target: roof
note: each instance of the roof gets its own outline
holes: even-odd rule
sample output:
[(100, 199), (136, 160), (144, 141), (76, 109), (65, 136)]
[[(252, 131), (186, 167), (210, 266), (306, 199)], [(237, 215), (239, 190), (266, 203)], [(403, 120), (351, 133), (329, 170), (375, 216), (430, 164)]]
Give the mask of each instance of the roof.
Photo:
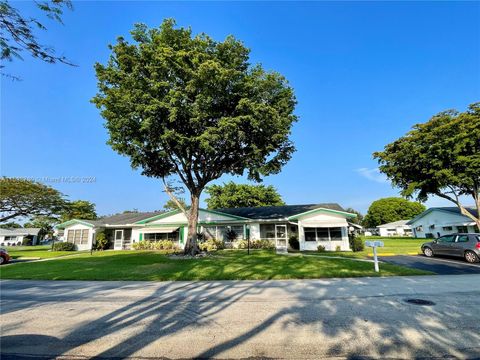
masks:
[(401, 220), (397, 221), (384, 224), (378, 225), (377, 228), (384, 228), (404, 226), (408, 226), (408, 224), (410, 220)]
[(269, 220), (286, 218), (321, 208), (335, 211), (346, 212), (339, 204), (333, 203), (324, 203), (322, 204), (292, 205), (259, 207), (226, 208), (215, 209), (215, 211), (232, 215), (239, 216), (251, 219), (262, 219)]
[(32, 235), (37, 236), (39, 232), (42, 229), (38, 228), (8, 228), (6, 229), (0, 229), (0, 235), (3, 236), (15, 236), (28, 235)]
[[(410, 225), (417, 221), (429, 213), (435, 211), (440, 211), (453, 214), (458, 216), (462, 216), (471, 220), (471, 219), (461, 213), (460, 209), (457, 207), (433, 207), (428, 209), (414, 218), (410, 220), (407, 224)], [(467, 211), (473, 215), (474, 216), (478, 218), (479, 215), (477, 210), (472, 207), (465, 207)]]
[(135, 212), (118, 214), (110, 216), (103, 217), (99, 219), (93, 220), (77, 219), (73, 219), (64, 223), (57, 225), (57, 228), (61, 228), (71, 223), (76, 222), (84, 223), (85, 225), (89, 224), (93, 226), (112, 225), (121, 225), (132, 224), (136, 222), (164, 213), (163, 211), (158, 211), (156, 212)]

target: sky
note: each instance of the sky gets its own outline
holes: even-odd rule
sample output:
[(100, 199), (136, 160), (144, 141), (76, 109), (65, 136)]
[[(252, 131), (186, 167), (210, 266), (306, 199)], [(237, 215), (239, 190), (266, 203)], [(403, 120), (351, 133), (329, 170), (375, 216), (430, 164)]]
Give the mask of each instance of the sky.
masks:
[[(141, 22), (151, 27), (158, 27), (164, 18), (175, 18), (179, 27), (191, 26), (194, 35), (203, 31), (219, 41), (231, 34), (245, 43), (251, 50), (251, 61), (284, 75), (294, 89), (298, 104), (295, 112), (300, 120), (294, 125), (291, 137), (298, 149), (282, 172), (264, 179), (264, 184), (275, 186), (287, 204), (335, 202), (365, 212), (372, 201), (383, 197), (398, 196), (398, 192), (378, 171), (372, 153), (406, 133), (414, 124), (427, 121), (432, 115), (447, 109), (465, 110), (469, 104), (480, 100), (480, 2), (219, 2), (106, 2), (74, 2), (74, 10), (65, 12), (63, 25), (46, 20), (48, 31), (37, 33), (41, 42), (52, 46), (78, 66), (45, 64), (24, 54), (24, 60), (7, 63), (4, 71), (22, 77), (22, 82), (1, 78), (1, 175), (37, 179), (60, 190), (71, 200), (87, 200), (95, 203), (100, 216), (135, 209), (146, 211), (161, 209), (168, 198), (159, 180), (145, 177), (130, 167), (129, 159), (114, 152), (106, 143), (108, 136), (98, 110), (89, 101), (97, 92), (94, 62), (106, 63), (109, 55), (108, 47), (119, 35), (128, 38), (134, 23)], [(24, 14), (39, 15), (32, 2), (10, 2)], [(225, 176), (215, 183), (232, 180), (246, 184), (246, 178)], [(442, 200), (431, 199), (427, 206), (449, 205)]]

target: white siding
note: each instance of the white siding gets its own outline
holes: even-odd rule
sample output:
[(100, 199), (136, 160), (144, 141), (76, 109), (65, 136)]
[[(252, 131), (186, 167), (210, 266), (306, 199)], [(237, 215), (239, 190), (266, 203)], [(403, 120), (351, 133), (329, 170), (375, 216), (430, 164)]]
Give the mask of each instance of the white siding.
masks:
[[(458, 232), (457, 225), (472, 223), (471, 219), (459, 214), (450, 213), (438, 210), (434, 210), (411, 224), (412, 231), (415, 237), (425, 238), (429, 233), (436, 237)], [(468, 232), (474, 232), (474, 226), (468, 226)], [(448, 227), (451, 226), (451, 230), (445, 229), (445, 227)]]
[[(298, 222), (298, 232), (299, 236), (300, 250), (312, 250), (316, 252), (318, 245), (323, 245), (327, 251), (335, 251), (338, 245), (342, 251), (349, 251), (350, 249), (348, 235), (348, 224), (345, 217), (341, 214), (327, 213), (318, 213), (314, 214), (310, 214), (300, 218)], [(331, 227), (340, 227), (342, 231), (342, 241), (305, 241), (304, 227), (320, 228)]]
[(90, 250), (92, 246), (93, 241), (95, 234), (95, 229), (91, 227), (81, 224), (75, 224), (65, 228), (63, 241), (67, 243), (68, 235), (68, 230), (82, 230), (86, 229), (89, 230), (88, 239), (88, 243), (86, 244), (80, 244), (76, 245), (77, 250)]

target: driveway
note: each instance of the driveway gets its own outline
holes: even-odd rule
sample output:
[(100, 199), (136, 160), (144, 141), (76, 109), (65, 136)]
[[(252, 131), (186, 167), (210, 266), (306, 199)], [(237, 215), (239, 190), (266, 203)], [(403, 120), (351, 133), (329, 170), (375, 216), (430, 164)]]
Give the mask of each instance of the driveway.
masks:
[[(194, 358), (236, 359), (241, 358), (310, 359), (333, 358), (393, 358), (397, 359), (426, 358), (479, 358), (480, 351), (480, 275), (461, 275), (457, 276), (435, 276), (278, 281), (151, 282), (1, 281), (1, 359), (36, 358), (161, 358), (165, 359)], [(419, 299), (433, 302), (426, 306), (407, 303), (406, 299)]]
[(480, 274), (480, 263), (474, 264), (467, 263), (464, 259), (451, 257), (438, 257), (428, 258), (422, 255), (416, 255), (414, 256), (402, 256), (380, 257), (381, 260), (385, 262), (417, 269), (430, 271), (442, 275), (450, 275), (473, 274)]

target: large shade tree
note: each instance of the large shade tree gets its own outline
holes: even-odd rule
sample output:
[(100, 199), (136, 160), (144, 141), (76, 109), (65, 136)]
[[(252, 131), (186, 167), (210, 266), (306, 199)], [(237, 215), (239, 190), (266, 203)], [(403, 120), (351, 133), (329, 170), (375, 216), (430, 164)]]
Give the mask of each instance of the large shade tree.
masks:
[(205, 201), (209, 209), (230, 208), (269, 206), (276, 206), (285, 205), (285, 204), (281, 196), (273, 186), (266, 186), (262, 184), (255, 185), (251, 184), (237, 184), (231, 181), (222, 185), (212, 185), (207, 187), (205, 191), (209, 196)]
[[(394, 186), (400, 187), (402, 195), (409, 197), (414, 197), (423, 202), (433, 195), (449, 200), (459, 208), (462, 214), (470, 218), (480, 227), (480, 103), (471, 104), (467, 111), (461, 113), (453, 110), (442, 112), (432, 117), (428, 122), (415, 125), (409, 133), (390, 144), (386, 145), (384, 151), (374, 153), (374, 157), (380, 162), (380, 171), (386, 174)], [(478, 212), (477, 216), (466, 207), (462, 200), (463, 196), (472, 199)]]
[(99, 91), (92, 100), (101, 111), (109, 136), (109, 144), (119, 153), (129, 157), (133, 168), (140, 168), (143, 175), (162, 179), (168, 193), (175, 202), (176, 197), (170, 187), (168, 176), (178, 177), (190, 193), (190, 209), (182, 209), (188, 218), (188, 233), (185, 251), (192, 254), (199, 250), (196, 241), (199, 201), (200, 195), (208, 183), (226, 174), (241, 175), (246, 172), (251, 180), (260, 181), (263, 176), (278, 173), (291, 156), (295, 148), (289, 138), (296, 117), (293, 113), (296, 102), (292, 89), (279, 73), (266, 71), (259, 65), (250, 65), (249, 60), (249, 49), (231, 35), (223, 41), (216, 41), (204, 34), (193, 36), (191, 30), (186, 28), (176, 28), (174, 20), (168, 19), (158, 28), (148, 29), (144, 24), (137, 24), (132, 32), (133, 43), (121, 37), (110, 48), (112, 52), (108, 63), (95, 65)]
[(399, 197), (390, 197), (384, 198), (372, 202), (363, 221), (364, 226), (372, 228), (384, 224), (401, 220), (409, 220), (426, 210), (425, 206), (419, 202), (415, 202)]
[(60, 214), (60, 221), (63, 222), (73, 219), (93, 220), (97, 219), (97, 214), (95, 208), (95, 204), (85, 200), (78, 200), (70, 202), (66, 205), (64, 210)]

